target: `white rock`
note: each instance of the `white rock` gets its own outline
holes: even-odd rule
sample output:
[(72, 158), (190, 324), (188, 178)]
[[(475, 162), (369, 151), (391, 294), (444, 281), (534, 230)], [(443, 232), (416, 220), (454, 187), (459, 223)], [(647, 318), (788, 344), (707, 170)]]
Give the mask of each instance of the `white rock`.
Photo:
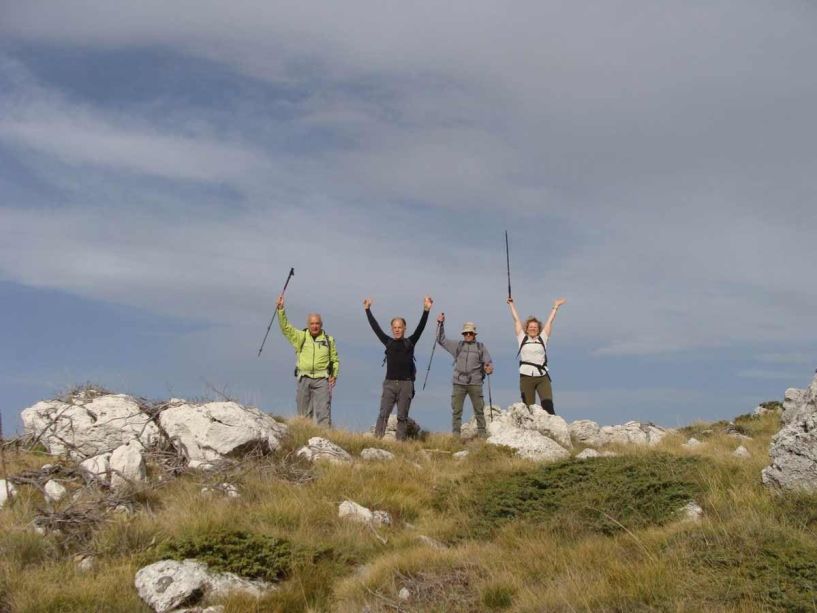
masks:
[[(421, 438), (423, 434), (423, 430), (415, 420), (409, 417), (407, 421), (407, 427), (406, 434), (408, 439), (414, 439)], [(384, 433), (383, 439), (388, 440), (396, 440), (397, 418), (396, 414), (392, 413), (389, 418)], [(375, 426), (372, 426), (369, 430), (369, 434), (373, 435), (374, 433)]]
[(339, 505), (338, 514), (339, 518), (346, 519), (359, 523), (369, 524), (374, 526), (391, 525), (392, 521), (391, 515), (384, 511), (375, 511), (373, 512), (369, 509), (350, 500), (346, 500)]
[(740, 458), (747, 458), (751, 457), (751, 455), (747, 448), (742, 445), (740, 445), (733, 451), (733, 455)]
[(551, 415), (537, 405), (528, 406), (520, 402), (510, 406), (507, 411), (494, 418), (488, 425), (490, 433), (499, 424), (519, 429), (535, 431), (555, 441), (567, 450), (572, 448), (570, 432), (567, 422), (561, 417), (557, 415)]
[(114, 450), (110, 458), (111, 480), (111, 487), (116, 489), (124, 487), (128, 485), (145, 481), (146, 477), (146, 468), (144, 459), (142, 453), (142, 445), (137, 441), (133, 439), (130, 443), (121, 446)]
[(395, 456), (393, 453), (387, 450), (376, 448), (366, 448), (361, 451), (360, 456), (363, 460), (371, 461), (386, 460), (393, 460)]
[(701, 520), (703, 516), (703, 509), (694, 501), (690, 501), (680, 510), (686, 520), (690, 521), (697, 522)]
[(183, 604), (200, 599), (204, 594), (209, 586), (209, 579), (206, 565), (194, 560), (186, 560), (181, 562), (170, 560), (165, 560), (154, 563), (139, 570), (135, 577), (135, 586), (140, 597), (145, 602), (158, 613), (162, 613), (173, 610)]
[(40, 402), (22, 411), (21, 416), (26, 433), (38, 437), (51, 454), (69, 454), (75, 457), (85, 458), (108, 452), (136, 438), (147, 448), (158, 441), (159, 431), (148, 415), (142, 412), (135, 397), (121, 394), (109, 394), (86, 400), (87, 396), (76, 396), (70, 402), (54, 401)]
[(578, 459), (584, 459), (600, 457), (602, 455), (597, 450), (590, 448), (586, 448), (575, 456), (577, 460)]
[(0, 510), (4, 507), (7, 501), (12, 498), (16, 495), (17, 491), (14, 485), (10, 482), (5, 479), (0, 479)]
[(702, 442), (697, 439), (693, 437), (692, 437), (687, 440), (688, 441), (680, 446), (688, 449), (691, 449), (699, 446), (703, 444)]
[(313, 462), (317, 460), (327, 460), (333, 463), (344, 463), (351, 462), (352, 458), (350, 454), (339, 446), (324, 438), (320, 437), (311, 437), (307, 445), (300, 448), (296, 453), (297, 456), (306, 458), (308, 460)]
[(80, 572), (87, 573), (93, 571), (96, 567), (96, 559), (93, 557), (95, 556), (87, 555), (75, 557), (77, 568)]
[(104, 453), (87, 459), (80, 463), (80, 467), (84, 470), (91, 476), (96, 479), (105, 484), (110, 483), (110, 463), (111, 453)]
[(265, 452), (277, 449), (288, 430), (286, 425), (278, 422), (272, 417), (253, 407), (246, 407), (234, 402), (213, 402), (204, 404), (176, 403), (161, 412), (159, 421), (174, 447), (188, 459), (189, 467), (204, 468), (226, 458), (240, 456), (251, 449), (260, 448)]
[(388, 526), (392, 525), (392, 520), (391, 516), (388, 512), (380, 510), (374, 510), (373, 513), (373, 519), (372, 521), (375, 526), (381, 526), (385, 525)]
[(47, 481), (44, 487), (45, 496), (46, 500), (52, 503), (58, 502), (64, 498), (68, 493), (66, 488), (61, 484), (54, 479)]
[(584, 419), (573, 421), (567, 426), (572, 440), (578, 445), (582, 445), (592, 447), (599, 447), (604, 445), (607, 441), (601, 434), (601, 428), (598, 423), (591, 420)]
[(209, 572), (209, 585), (208, 594), (217, 597), (223, 597), (232, 592), (240, 592), (257, 598), (262, 596), (268, 592), (277, 589), (274, 584), (260, 580), (241, 577), (232, 573), (217, 573)]
[(569, 457), (569, 452), (555, 441), (536, 431), (510, 427), (500, 422), (494, 421), (488, 428), (490, 435), (486, 442), (491, 444), (508, 446), (516, 450), (519, 456), (536, 461), (556, 461)]
[(464, 459), (468, 456), (470, 452), (467, 450), (462, 450), (452, 454), (452, 457), (457, 460), (460, 460)]
[(407, 601), (411, 598), (411, 594), (409, 590), (405, 587), (402, 587), (398, 593), (398, 599), (402, 601)]

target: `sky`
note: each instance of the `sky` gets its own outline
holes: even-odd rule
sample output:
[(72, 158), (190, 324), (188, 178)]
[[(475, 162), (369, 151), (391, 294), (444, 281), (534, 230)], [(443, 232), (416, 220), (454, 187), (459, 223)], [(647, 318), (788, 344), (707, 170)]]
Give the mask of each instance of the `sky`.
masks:
[(749, 0), (441, 2), (261, 2), (61, 0), (23, 3), (0, 0), (0, 409), (6, 434), (21, 430), (20, 410), (86, 381), (149, 399), (230, 397), (282, 416), (294, 415), (294, 353), (274, 325), (260, 358), (257, 352), (288, 271), (296, 270), (287, 292), (287, 314), (297, 326), (318, 310), (340, 353), (341, 371), (333, 400), (333, 420), (340, 427), (363, 431), (375, 422), (384, 370), (383, 349), (366, 323), (361, 301), (369, 296), (381, 325), (400, 315), (415, 329), (425, 294), (434, 297), (431, 322), (416, 349), (420, 379), (411, 415), (429, 431), (450, 428), (451, 356), (432, 349), (436, 315), (445, 311), (449, 336), (470, 320), (495, 359), (491, 399), (504, 407), (519, 399), (515, 340), (508, 308), (504, 232), (509, 234), (512, 292), (521, 314), (546, 317), (555, 298), (565, 298), (548, 345), (556, 409), (566, 420), (591, 419), (609, 425), (636, 419), (673, 427), (699, 420), (729, 419), (810, 382), (817, 366), (817, 149), (816, 4), (794, 0), (772, 3)]

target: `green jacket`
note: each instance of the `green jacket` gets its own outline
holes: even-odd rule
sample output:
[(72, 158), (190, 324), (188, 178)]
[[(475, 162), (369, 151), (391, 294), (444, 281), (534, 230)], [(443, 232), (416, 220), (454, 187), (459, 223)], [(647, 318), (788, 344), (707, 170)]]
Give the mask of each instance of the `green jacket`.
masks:
[(313, 378), (329, 377), (329, 367), (331, 362), (333, 376), (338, 378), (339, 370), (339, 361), (334, 338), (327, 335), (322, 329), (317, 338), (313, 338), (308, 330), (297, 329), (288, 322), (284, 309), (278, 309), (278, 316), (279, 324), (283, 334), (294, 348), (297, 356), (296, 369), (296, 376), (307, 376)]

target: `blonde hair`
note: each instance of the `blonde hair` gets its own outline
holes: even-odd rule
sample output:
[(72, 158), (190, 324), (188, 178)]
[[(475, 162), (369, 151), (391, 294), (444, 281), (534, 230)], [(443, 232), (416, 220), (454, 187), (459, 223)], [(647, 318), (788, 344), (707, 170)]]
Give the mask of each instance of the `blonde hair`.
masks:
[(535, 322), (538, 326), (538, 333), (541, 333), (543, 328), (543, 323), (539, 319), (534, 316), (529, 316), (525, 322), (524, 330), (527, 334), (527, 329), (530, 323)]

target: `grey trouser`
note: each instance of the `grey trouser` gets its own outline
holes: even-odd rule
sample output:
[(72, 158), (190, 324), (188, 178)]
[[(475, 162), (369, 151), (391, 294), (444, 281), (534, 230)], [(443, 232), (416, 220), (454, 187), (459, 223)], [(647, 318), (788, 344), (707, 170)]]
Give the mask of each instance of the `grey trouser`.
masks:
[(481, 436), (486, 434), (486, 425), (483, 412), (484, 404), (482, 384), (471, 384), (467, 385), (454, 383), (453, 386), (451, 399), (452, 413), (452, 432), (457, 435), (460, 435), (462, 419), (464, 400), (467, 393), (471, 401), (477, 424), (478, 432)]
[(397, 405), (397, 419), (396, 440), (404, 440), (406, 436), (408, 415), (412, 398), (414, 394), (414, 382), (410, 380), (392, 380), (386, 379), (383, 383), (381, 400), (379, 413), (375, 429), (375, 437), (383, 438), (389, 417), (396, 402)]
[(555, 414), (551, 382), (549, 375), (535, 376), (520, 375), (520, 389), (523, 402), (529, 406), (535, 404), (535, 395), (538, 394), (540, 401), (540, 405), (548, 414)]
[(302, 375), (298, 380), (296, 396), (297, 415), (315, 420), (319, 424), (331, 428), (331, 392), (328, 378), (312, 378)]

